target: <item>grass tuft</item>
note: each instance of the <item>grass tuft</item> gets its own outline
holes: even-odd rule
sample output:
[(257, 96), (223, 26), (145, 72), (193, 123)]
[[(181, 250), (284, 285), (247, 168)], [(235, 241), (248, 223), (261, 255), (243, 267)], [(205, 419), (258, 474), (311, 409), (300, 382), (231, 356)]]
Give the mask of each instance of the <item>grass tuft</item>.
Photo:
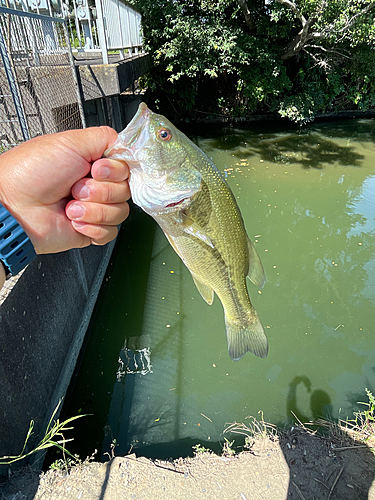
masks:
[(243, 435), (245, 438), (245, 443), (244, 447), (250, 449), (253, 445), (256, 439), (264, 439), (266, 438), (277, 439), (277, 427), (274, 425), (264, 421), (263, 412), (259, 411), (260, 416), (259, 420), (252, 416), (246, 417), (247, 422), (241, 423), (235, 422), (229, 425), (224, 429), (224, 433), (230, 433), (239, 435)]
[(56, 447), (62, 451), (64, 456), (67, 455), (74, 460), (78, 459), (65, 448), (66, 443), (73, 440), (73, 438), (65, 439), (63, 433), (74, 428), (68, 426), (71, 422), (87, 415), (78, 415), (70, 418), (62, 422), (55, 418), (57, 412), (61, 404), (60, 400), (54, 411), (49, 422), (44, 436), (34, 449), (28, 452), (25, 451), (29, 440), (33, 433), (34, 425), (34, 420), (30, 421), (29, 429), (21, 452), (17, 455), (12, 455), (0, 457), (0, 465), (8, 465), (21, 460), (29, 456), (38, 452), (44, 451), (52, 447)]

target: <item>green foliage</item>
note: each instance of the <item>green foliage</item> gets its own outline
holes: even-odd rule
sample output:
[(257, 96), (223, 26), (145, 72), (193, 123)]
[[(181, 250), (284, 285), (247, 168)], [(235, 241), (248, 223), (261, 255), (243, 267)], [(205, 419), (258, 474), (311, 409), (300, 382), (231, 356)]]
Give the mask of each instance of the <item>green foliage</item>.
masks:
[(369, 401), (368, 403), (358, 402), (366, 407), (363, 411), (354, 413), (355, 418), (352, 424), (354, 424), (354, 428), (359, 430), (369, 438), (374, 437), (375, 431), (375, 398), (371, 392), (366, 388), (366, 393), (368, 397)]
[(49, 422), (44, 436), (34, 449), (26, 453), (27, 444), (33, 432), (34, 426), (34, 421), (31, 420), (22, 450), (18, 455), (0, 457), (0, 465), (9, 465), (17, 461), (19, 461), (29, 456), (38, 452), (45, 451), (52, 447), (56, 447), (62, 451), (64, 455), (69, 455), (71, 459), (76, 460), (76, 457), (71, 454), (65, 447), (65, 444), (74, 439), (65, 439), (63, 433), (69, 430), (73, 429), (73, 427), (67, 427), (72, 421), (87, 415), (80, 415), (72, 417), (62, 422), (55, 418), (57, 412), (62, 401), (60, 401), (53, 413)]
[(281, 116), (301, 124), (313, 120), (317, 112), (331, 111), (347, 108), (365, 110), (375, 106), (375, 34), (374, 9), (370, 0), (297, 0), (286, 3), (282, 0), (246, 0), (250, 19), (246, 19), (238, 0), (132, 0), (133, 5), (142, 13), (145, 48), (152, 55), (154, 66), (143, 83), (157, 92), (161, 110), (181, 115), (191, 115), (196, 111), (223, 114), (227, 116), (245, 116), (253, 112), (276, 112)]
[(200, 444), (195, 444), (197, 445), (193, 445), (192, 448), (194, 450), (194, 454), (197, 455), (207, 453), (212, 453), (212, 450), (209, 449)]

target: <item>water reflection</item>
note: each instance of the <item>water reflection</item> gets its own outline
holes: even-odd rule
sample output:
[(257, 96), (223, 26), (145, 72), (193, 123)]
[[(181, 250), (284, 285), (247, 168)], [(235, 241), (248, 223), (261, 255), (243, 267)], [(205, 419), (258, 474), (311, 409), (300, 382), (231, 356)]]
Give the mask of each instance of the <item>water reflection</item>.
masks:
[(271, 162), (281, 167), (290, 164), (297, 164), (304, 168), (314, 168), (321, 169), (333, 165), (360, 167), (365, 159), (365, 155), (361, 154), (355, 146), (355, 140), (346, 140), (344, 144), (339, 143), (335, 140), (329, 139), (320, 132), (311, 130), (292, 134), (282, 133), (253, 134), (240, 129), (234, 129), (220, 137), (210, 140), (210, 147), (215, 150), (233, 151), (233, 156), (242, 159), (259, 158), (263, 161)]

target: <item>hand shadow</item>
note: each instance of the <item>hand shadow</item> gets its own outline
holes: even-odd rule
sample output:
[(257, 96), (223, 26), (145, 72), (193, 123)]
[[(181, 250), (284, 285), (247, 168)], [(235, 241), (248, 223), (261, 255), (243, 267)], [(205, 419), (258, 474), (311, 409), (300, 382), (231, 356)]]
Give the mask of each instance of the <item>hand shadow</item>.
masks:
[(298, 409), (297, 402), (297, 388), (299, 384), (303, 384), (306, 388), (307, 392), (311, 393), (311, 383), (307, 376), (296, 376), (289, 385), (289, 389), (287, 397), (287, 406), (286, 410), (287, 414), (287, 423), (290, 425), (294, 423), (305, 423), (311, 421), (315, 422), (318, 419), (325, 419), (330, 420), (332, 417), (332, 408), (330, 396), (325, 391), (318, 389), (313, 391), (310, 397), (310, 407), (313, 418), (309, 418)]
[[(374, 455), (364, 442), (359, 442), (341, 428), (333, 421), (331, 399), (325, 391), (318, 389), (311, 392), (311, 381), (305, 376), (296, 376), (289, 385), (287, 400), (287, 421), (289, 429), (280, 435), (280, 444), (286, 462), (290, 470), (289, 477), (288, 500), (338, 498), (342, 500), (360, 499), (366, 500), (373, 497), (373, 491), (371, 487), (374, 477)], [(312, 416), (310, 419), (297, 408), (297, 389), (300, 384), (304, 385), (310, 395), (310, 407)], [(319, 426), (316, 422), (320, 419), (329, 423), (330, 432), (318, 435)]]

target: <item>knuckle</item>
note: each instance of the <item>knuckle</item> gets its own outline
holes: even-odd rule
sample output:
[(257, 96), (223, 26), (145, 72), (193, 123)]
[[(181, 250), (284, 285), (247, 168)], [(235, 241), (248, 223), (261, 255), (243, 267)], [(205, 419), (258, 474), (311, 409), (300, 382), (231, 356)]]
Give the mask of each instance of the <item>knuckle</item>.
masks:
[(115, 238), (117, 234), (117, 228), (116, 226), (112, 227), (104, 227), (96, 226), (91, 237), (92, 241), (97, 245), (104, 245)]
[(106, 183), (101, 186), (101, 192), (100, 201), (103, 203), (111, 203), (111, 201), (113, 198), (113, 190), (111, 184), (108, 184)]

